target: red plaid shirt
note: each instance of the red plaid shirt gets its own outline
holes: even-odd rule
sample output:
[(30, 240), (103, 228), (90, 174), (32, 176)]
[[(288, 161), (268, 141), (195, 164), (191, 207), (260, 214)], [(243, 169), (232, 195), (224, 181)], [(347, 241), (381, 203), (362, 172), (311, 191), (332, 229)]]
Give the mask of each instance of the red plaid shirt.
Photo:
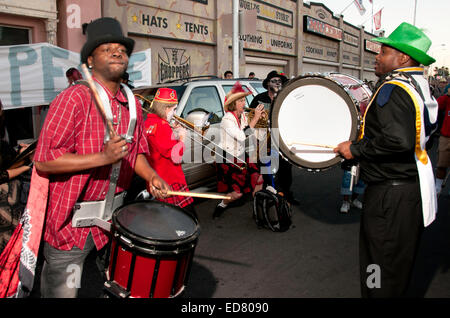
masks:
[[(37, 146), (34, 160), (43, 162), (54, 160), (65, 153), (86, 154), (96, 153), (102, 151), (105, 132), (105, 126), (102, 118), (97, 109), (89, 88), (83, 85), (74, 85), (59, 94), (51, 104)], [(91, 231), (97, 250), (101, 248), (108, 242), (109, 236), (103, 229), (96, 227), (75, 228), (71, 226), (73, 208), (76, 202), (103, 200), (108, 190), (110, 175), (111, 165), (71, 174), (55, 174), (48, 176), (50, 181), (44, 240), (54, 247), (63, 250), (71, 250), (74, 244), (82, 250), (87, 237)], [(137, 120), (132, 144), (128, 144), (129, 154), (123, 159), (116, 189), (116, 193), (122, 192), (128, 188), (133, 177), (136, 158), (139, 153), (148, 154), (148, 147), (146, 139), (143, 133), (143, 120), (139, 102), (137, 99)], [(129, 114), (126, 96), (119, 90), (114, 97), (109, 90), (104, 87), (109, 97), (113, 114), (115, 121), (119, 116), (119, 106), (122, 113), (117, 132), (121, 135), (126, 135), (129, 121)]]

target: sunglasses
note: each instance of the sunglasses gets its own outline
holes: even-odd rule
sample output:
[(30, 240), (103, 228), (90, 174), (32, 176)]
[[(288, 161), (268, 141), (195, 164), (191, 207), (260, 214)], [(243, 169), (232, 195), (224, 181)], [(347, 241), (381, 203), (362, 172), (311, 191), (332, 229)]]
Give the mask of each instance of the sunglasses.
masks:
[(281, 84), (282, 83), (281, 79), (272, 79), (271, 78), (270, 83), (275, 84)]

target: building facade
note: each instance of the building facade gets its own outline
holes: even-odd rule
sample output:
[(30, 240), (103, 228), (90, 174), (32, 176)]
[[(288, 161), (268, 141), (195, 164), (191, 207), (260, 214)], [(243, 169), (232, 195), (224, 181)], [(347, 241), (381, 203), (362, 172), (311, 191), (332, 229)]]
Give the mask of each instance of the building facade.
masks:
[[(45, 42), (75, 52), (79, 52), (85, 40), (82, 30), (82, 24), (88, 22), (101, 16), (101, 0), (0, 0), (0, 46), (7, 46), (25, 44), (33, 44)], [(41, 115), (42, 107), (23, 107), (6, 111), (8, 136), (12, 145), (18, 141), (37, 138), (41, 125)]]
[[(151, 50), (151, 80), (148, 85), (188, 77), (212, 75), (221, 76), (228, 70), (232, 70), (233, 54), (232, 0), (129, 0), (39, 0), (0, 0), (0, 45), (13, 45), (46, 42), (74, 52), (80, 52), (86, 38), (82, 30), (84, 24), (103, 16), (114, 17), (120, 21), (126, 35), (136, 40), (135, 51)], [(240, 23), (239, 42), (239, 73), (234, 76), (245, 77), (252, 71), (262, 80), (271, 70), (283, 71), (290, 78), (310, 72), (338, 72), (352, 75), (360, 79), (375, 80), (374, 70), (375, 56), (379, 49), (379, 45), (369, 40), (375, 36), (360, 28), (347, 23), (342, 16), (337, 17), (323, 4), (316, 2), (306, 3), (296, 0), (239, 0)], [(35, 138), (40, 127), (39, 110), (32, 108), (10, 111), (20, 118), (31, 118)], [(18, 139), (26, 138), (30, 133), (18, 133)]]
[[(240, 32), (239, 77), (246, 77), (249, 72), (255, 72), (257, 77), (264, 78), (269, 71), (274, 69), (285, 72), (289, 77), (297, 76), (308, 72), (340, 72), (352, 75), (361, 79), (375, 80), (374, 70), (375, 56), (380, 46), (369, 40), (376, 36), (344, 21), (344, 16), (336, 17), (327, 7), (320, 3), (305, 3), (294, 0), (239, 0), (240, 17)], [(173, 0), (167, 1), (148, 0), (120, 1), (103, 1), (102, 15), (114, 17), (119, 20), (130, 37), (136, 41), (136, 50), (152, 49), (152, 84), (184, 77), (208, 75), (222, 76), (225, 71), (232, 69), (232, 1), (204, 0)]]
[[(0, 28), (3, 32), (0, 41), (1, 45), (47, 42), (78, 53), (85, 41), (82, 25), (102, 16), (116, 17), (121, 23), (125, 32), (136, 41), (136, 51), (152, 48), (152, 84), (191, 76), (214, 75), (222, 76), (225, 71), (232, 69), (232, 1), (216, 0), (129, 0), (106, 1), (102, 0), (0, 0)], [(239, 0), (240, 32), (239, 77), (245, 77), (252, 71), (262, 79), (272, 69), (283, 71), (290, 77), (309, 72), (341, 72), (361, 78), (375, 80), (374, 69), (375, 56), (380, 46), (369, 40), (375, 36), (346, 22), (343, 16), (336, 17), (326, 6), (317, 2), (305, 3), (295, 0)]]

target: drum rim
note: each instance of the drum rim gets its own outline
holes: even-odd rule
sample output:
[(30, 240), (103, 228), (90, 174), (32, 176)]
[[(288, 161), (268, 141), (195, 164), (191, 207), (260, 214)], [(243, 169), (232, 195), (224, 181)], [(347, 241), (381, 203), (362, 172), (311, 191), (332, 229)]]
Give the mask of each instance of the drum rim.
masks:
[[(118, 238), (120, 242), (127, 245), (131, 248), (136, 248), (143, 252), (152, 254), (167, 253), (173, 252), (178, 254), (190, 249), (194, 248), (200, 232), (200, 226), (197, 220), (191, 216), (184, 209), (161, 201), (145, 200), (139, 200), (135, 201), (129, 202), (114, 210), (112, 216), (111, 233)], [(120, 210), (129, 205), (136, 204), (139, 203), (144, 203), (146, 204), (151, 203), (164, 205), (179, 210), (190, 217), (195, 224), (195, 230), (193, 234), (185, 238), (177, 240), (161, 240), (144, 237), (138, 234), (132, 232), (119, 223), (117, 218)], [(130, 245), (126, 242), (120, 237), (131, 240)]]
[[(330, 89), (344, 99), (348, 107), (350, 105), (354, 106), (349, 108), (351, 115), (352, 126), (349, 141), (353, 141), (356, 140), (358, 133), (359, 115), (357, 107), (357, 102), (346, 90), (342, 84), (325, 75), (317, 74), (308, 74), (299, 76), (290, 80), (279, 93), (273, 102), (269, 116), (271, 125), (271, 129), (278, 128), (278, 115), (282, 103), (289, 93), (302, 85), (294, 86), (298, 81), (304, 79), (313, 79), (312, 85), (315, 81), (323, 83), (332, 83)], [(278, 140), (278, 145), (275, 137), (274, 139), (274, 143), (283, 159), (300, 168), (316, 170), (324, 170), (330, 168), (339, 163), (344, 159), (339, 156), (322, 162), (312, 162), (296, 157), (298, 161), (291, 159), (291, 157), (286, 155), (285, 152), (290, 153), (291, 151), (283, 141)], [(277, 116), (277, 120), (274, 120), (274, 116)]]
[[(362, 81), (358, 78), (352, 75), (340, 73), (338, 72), (328, 72), (330, 73), (325, 73), (327, 77), (331, 77), (332, 79), (333, 75), (335, 75), (344, 76), (352, 79), (359, 84), (360, 84), (360, 88), (364, 90), (368, 95), (369, 98), (367, 102), (369, 102), (373, 94), (372, 90), (369, 87), (364, 81)], [(354, 101), (357, 106), (358, 110), (360, 111), (359, 107), (361, 102), (361, 101), (355, 99)], [(346, 89), (345, 86), (344, 89)], [(352, 98), (354, 98), (353, 95)]]

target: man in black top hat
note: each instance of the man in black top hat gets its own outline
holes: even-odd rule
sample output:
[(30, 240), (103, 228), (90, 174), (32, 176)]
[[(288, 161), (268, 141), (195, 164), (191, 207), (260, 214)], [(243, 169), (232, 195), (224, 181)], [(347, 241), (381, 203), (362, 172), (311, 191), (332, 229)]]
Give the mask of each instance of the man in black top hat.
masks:
[(272, 70), (267, 76), (264, 80), (262, 84), (267, 91), (259, 94), (254, 97), (249, 107), (252, 108), (256, 108), (260, 104), (264, 104), (266, 111), (270, 111), (270, 108), (273, 100), (276, 95), (282, 87), (287, 81), (287, 77), (282, 73), (276, 72), (278, 71)]
[[(288, 80), (284, 74), (274, 70), (267, 75), (262, 84), (267, 91), (256, 95), (252, 101), (249, 107), (254, 108), (261, 104), (263, 104), (268, 115), (272, 107), (272, 103), (276, 96), (283, 86)], [(264, 180), (266, 185), (274, 185), (277, 190), (284, 193), (289, 203), (296, 205), (300, 204), (294, 197), (292, 191), (290, 190), (292, 183), (292, 167), (290, 163), (280, 157), (278, 161), (279, 165), (274, 180), (272, 175), (263, 174)]]
[[(142, 112), (136, 111), (136, 123), (132, 137), (126, 140), (121, 135), (127, 134), (131, 115), (130, 107), (126, 95), (120, 88), (122, 77), (128, 66), (128, 61), (134, 46), (134, 40), (124, 36), (119, 22), (112, 18), (100, 18), (87, 25), (87, 40), (81, 51), (81, 62), (87, 64), (92, 73), (93, 79), (107, 96), (109, 100), (113, 117), (113, 125), (117, 135), (104, 142), (106, 131), (103, 117), (98, 112), (90, 89), (84, 85), (74, 85), (61, 92), (51, 104), (36, 148), (35, 165), (37, 170), (48, 175), (50, 184), (48, 198), (45, 228), (43, 238), (45, 242), (43, 251), (45, 260), (41, 280), (41, 293), (42, 297), (67, 298), (76, 297), (84, 261), (91, 250), (108, 251), (109, 232), (97, 226), (79, 227), (72, 226), (72, 218), (75, 206), (96, 206), (101, 210), (101, 201), (105, 202), (110, 182), (109, 178), (112, 164), (121, 161), (120, 173), (114, 190), (115, 195), (114, 204), (117, 200), (130, 185), (134, 172), (152, 185), (150, 190), (154, 196), (162, 198), (166, 196), (168, 186), (149, 165), (144, 155), (149, 151), (144, 133)], [(136, 109), (140, 105), (136, 99)]]

